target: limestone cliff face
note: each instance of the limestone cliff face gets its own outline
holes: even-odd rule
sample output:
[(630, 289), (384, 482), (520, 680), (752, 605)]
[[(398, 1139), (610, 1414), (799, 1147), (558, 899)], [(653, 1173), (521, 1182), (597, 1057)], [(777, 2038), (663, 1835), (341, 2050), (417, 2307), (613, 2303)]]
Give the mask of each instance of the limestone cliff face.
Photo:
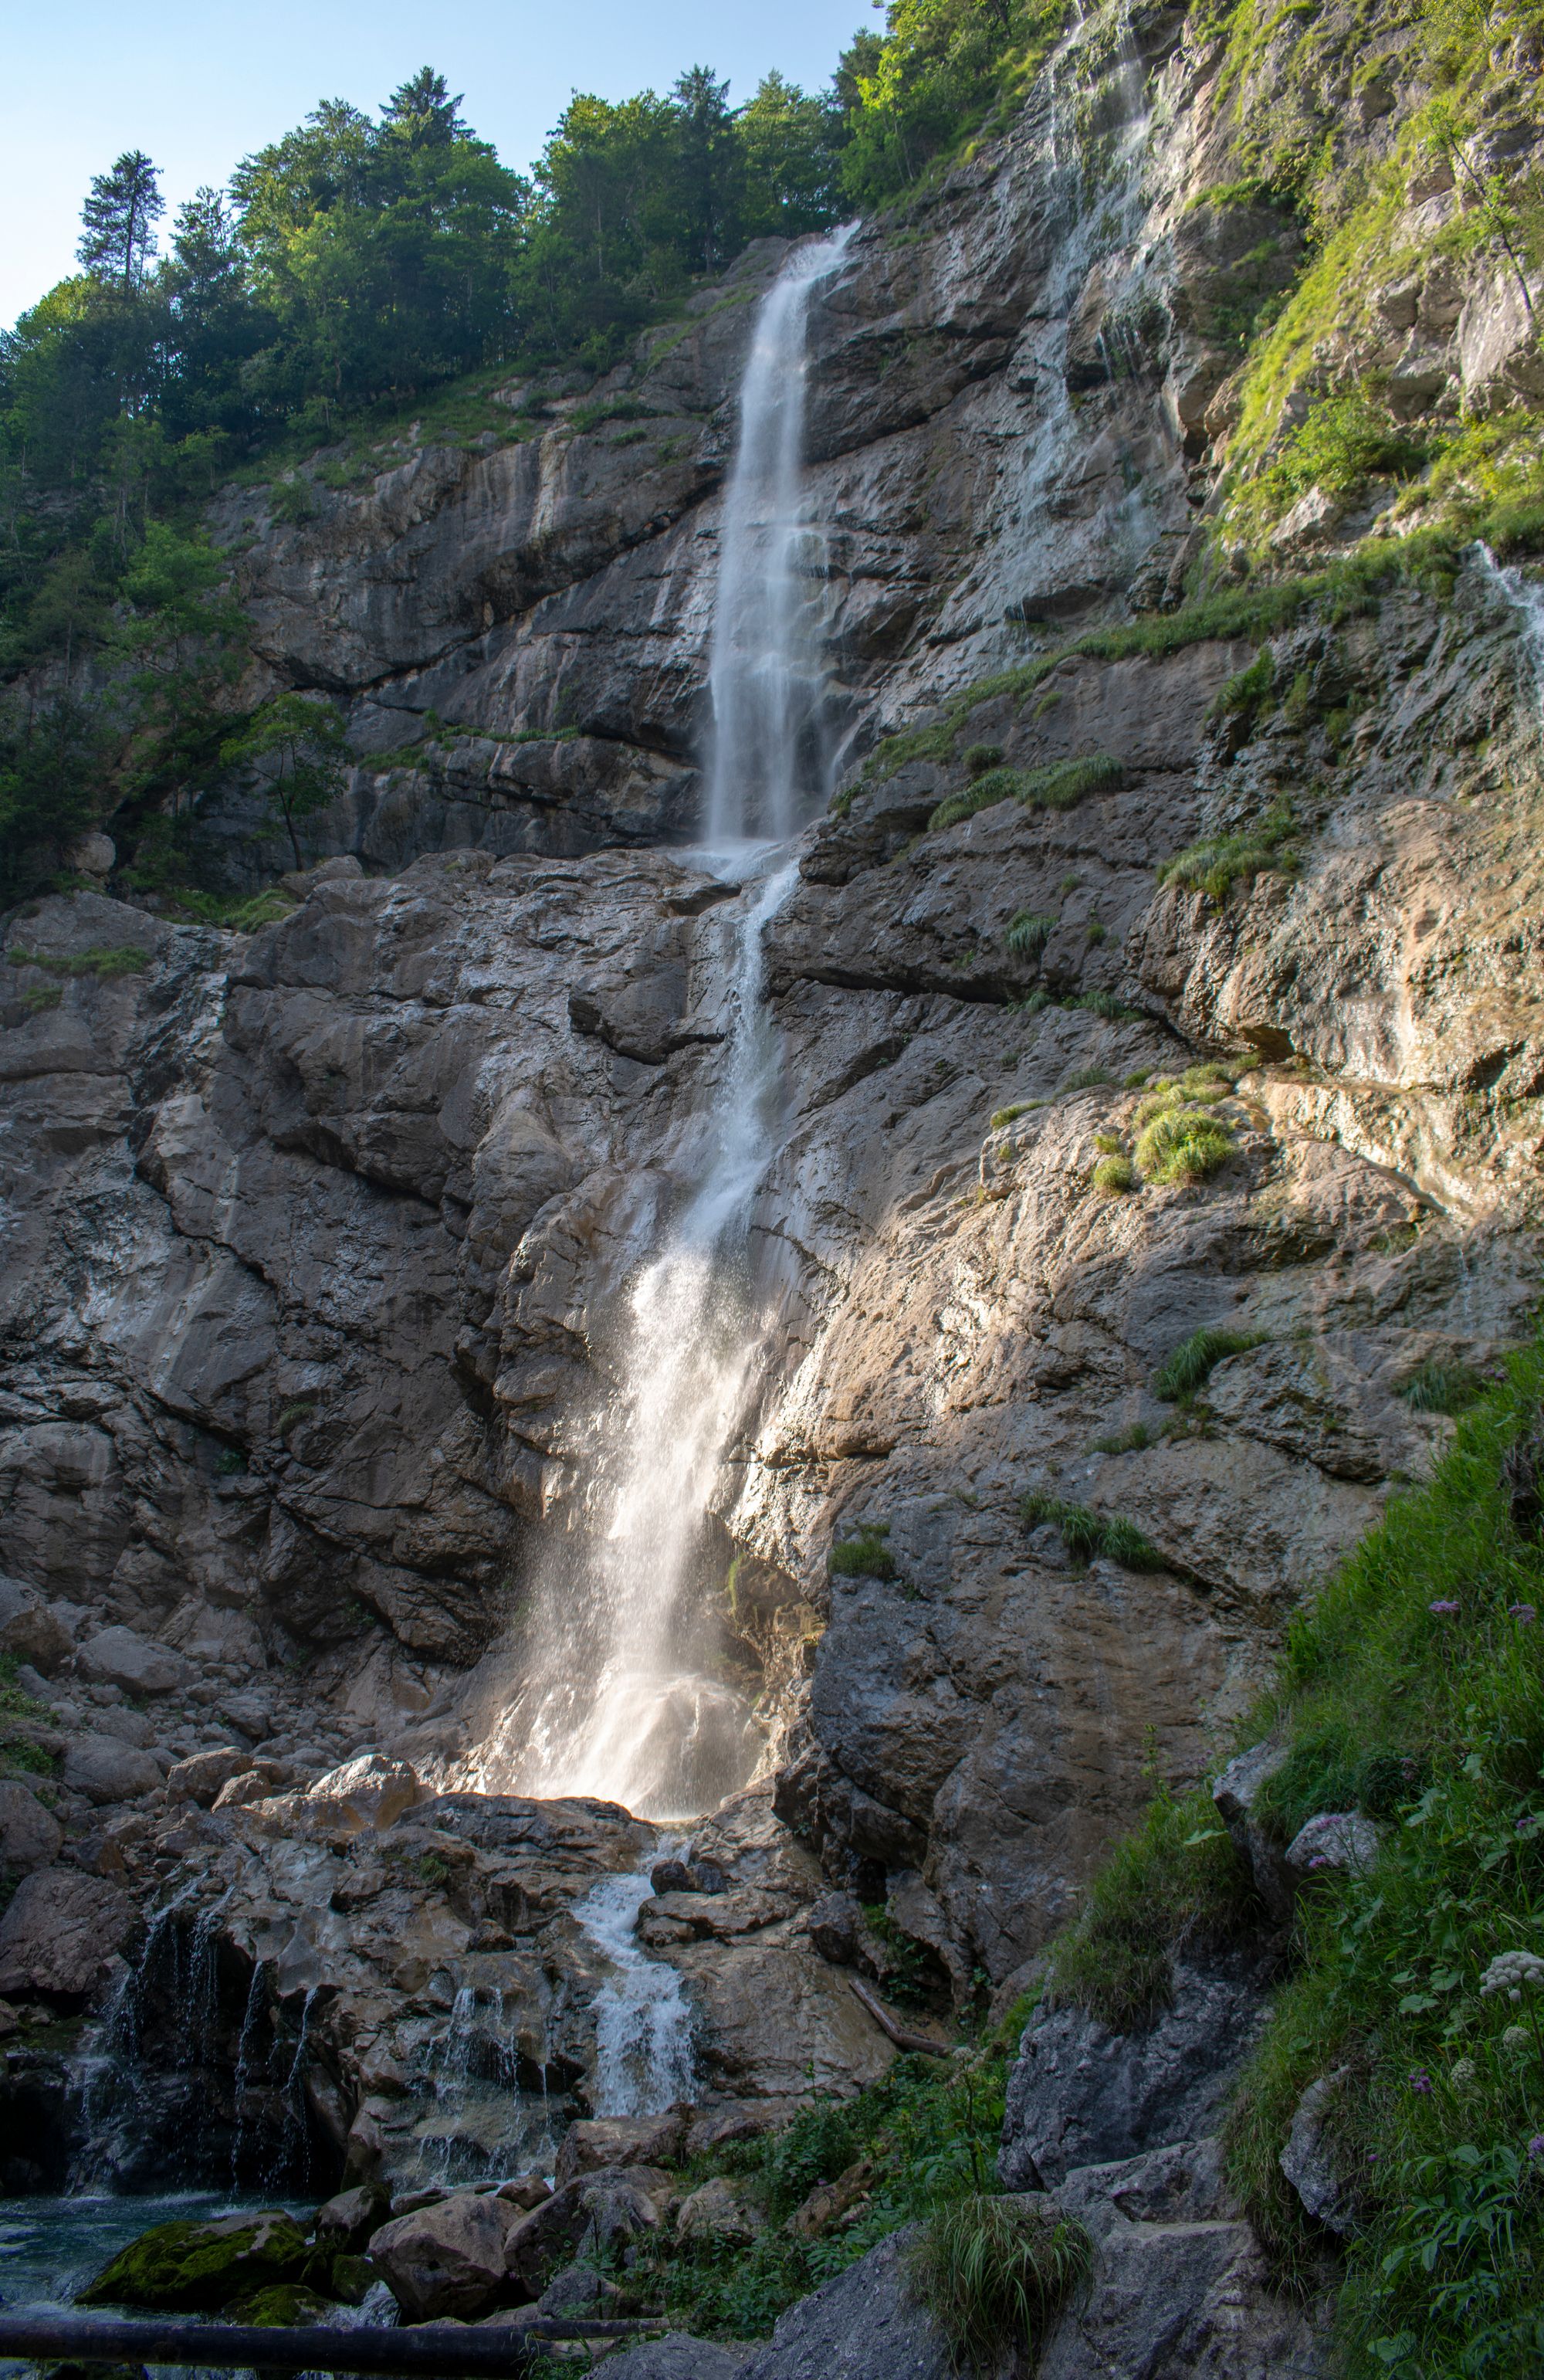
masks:
[[(718, 1481), (724, 1558), (742, 1550), (732, 1655), (786, 1723), (777, 1806), (834, 1875), (882, 1895), (955, 1980), (1010, 1978), (1066, 1912), (1092, 1857), (1144, 1799), (1144, 1744), (1174, 1777), (1196, 1774), (1263, 1677), (1281, 1623), (1452, 1427), (1400, 1392), (1429, 1364), (1486, 1366), (1523, 1332), (1537, 1287), (1544, 1084), (1535, 700), (1515, 612), (1476, 559), (1446, 596), (1408, 588), (1273, 639), (1274, 680), (1303, 693), (1258, 717), (1223, 696), (1258, 648), (1225, 637), (1117, 658), (1069, 652), (1030, 686), (1007, 674), (1101, 620), (1175, 601), (1230, 431), (1224, 324), (1297, 269), (1291, 225), (1222, 198), (1239, 97), (1173, 10), (1082, 81), (1092, 181), (1055, 171), (1055, 80), (903, 231), (865, 227), (812, 303), (813, 510), (824, 526), (843, 801), (804, 838), (800, 887), (767, 940), (788, 1119), (756, 1214), (779, 1301), (764, 1394)], [(287, 525), (248, 492), (217, 507), (271, 676), (344, 699), (358, 762), (292, 916), (247, 939), (191, 929), (89, 893), (44, 903), (7, 930), (0, 1059), (16, 1233), (6, 1272), (5, 1566), (53, 1598), (78, 1636), (121, 1622), (177, 1654), (153, 1737), (168, 1757), (221, 1736), (337, 1753), (382, 1741), (452, 1782), (508, 1679), (508, 1633), (542, 1536), (581, 1525), (589, 1421), (609, 1389), (619, 1294), (676, 1194), (721, 1073), (730, 895), (691, 862), (718, 504), (748, 324), (782, 248), (766, 242), (586, 401), (509, 391), (517, 435), (398, 449), (366, 485), (315, 488), (312, 518)], [(1099, 1135), (1129, 1146), (1143, 1076), (1226, 1058), (1228, 1159), (1206, 1182), (1101, 1196)], [(1109, 766), (1073, 808), (1001, 803), (933, 827), (976, 746), (1026, 771), (1096, 754)], [(1156, 871), (1185, 847), (1245, 827), (1291, 802), (1295, 860), (1213, 895)], [(1499, 388), (1516, 361), (1479, 272), (1422, 338), (1453, 382)], [(1022, 1517), (1030, 1490), (1135, 1526), (1154, 1565), (1075, 1564), (1056, 1526)], [(1164, 1359), (1202, 1327), (1237, 1334), (1190, 1404), (1154, 1393)], [(829, 1548), (867, 1526), (887, 1530), (887, 1577), (826, 1573)], [(910, 752), (875, 752), (882, 731), (921, 725)]]

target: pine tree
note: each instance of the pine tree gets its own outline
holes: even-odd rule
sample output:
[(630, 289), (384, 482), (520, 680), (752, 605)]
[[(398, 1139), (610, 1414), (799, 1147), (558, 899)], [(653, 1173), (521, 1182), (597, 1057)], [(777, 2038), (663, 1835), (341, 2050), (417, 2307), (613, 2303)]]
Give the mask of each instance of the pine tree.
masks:
[(711, 273), (718, 269), (734, 246), (737, 228), (740, 160), (733, 113), (727, 104), (728, 79), (719, 81), (709, 67), (698, 66), (681, 75), (671, 92), (671, 103), (677, 116), (680, 184), (693, 269)]
[(80, 263), (102, 279), (120, 282), (125, 296), (132, 295), (143, 283), (147, 268), (157, 249), (153, 225), (163, 211), (157, 170), (146, 153), (136, 150), (122, 153), (107, 175), (93, 177), (90, 192), (82, 209), (83, 235), (77, 249)]
[(444, 77), (427, 66), (396, 90), (381, 110), (383, 127), (404, 136), (416, 147), (442, 147), (465, 135), (467, 129), (459, 114), (463, 95), (450, 96)]

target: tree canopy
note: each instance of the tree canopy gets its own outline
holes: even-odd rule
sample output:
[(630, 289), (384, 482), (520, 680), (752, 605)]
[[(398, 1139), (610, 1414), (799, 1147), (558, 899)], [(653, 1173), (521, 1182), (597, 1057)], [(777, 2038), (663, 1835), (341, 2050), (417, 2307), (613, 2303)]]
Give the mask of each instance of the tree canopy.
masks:
[[(441, 74), (426, 65), (369, 114), (341, 99), (322, 100), (300, 125), (238, 163), (226, 189), (202, 188), (179, 210), (163, 246), (164, 205), (153, 160), (131, 148), (92, 181), (83, 207), (78, 273), (48, 292), (0, 340), (0, 900), (49, 880), (82, 827), (115, 812), (131, 830), (187, 816), (244, 730), (230, 714), (242, 637), (199, 509), (228, 472), (324, 444), (368, 407), (416, 406), (439, 386), (487, 367), (605, 371), (636, 333), (759, 236), (809, 234), (903, 193), (1003, 99), (1059, 9), (1060, 0), (891, 0), (885, 32), (860, 32), (826, 91), (810, 93), (774, 72), (738, 107), (710, 65), (692, 65), (669, 89), (616, 102), (576, 91), (528, 176), (510, 170), (474, 129)], [(277, 783), (308, 783), (293, 756), (268, 765)]]

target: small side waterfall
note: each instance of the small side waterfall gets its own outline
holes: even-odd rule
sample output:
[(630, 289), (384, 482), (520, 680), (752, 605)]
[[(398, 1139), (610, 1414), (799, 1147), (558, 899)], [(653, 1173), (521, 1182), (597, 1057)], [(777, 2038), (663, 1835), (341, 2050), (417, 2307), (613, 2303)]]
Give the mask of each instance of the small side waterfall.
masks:
[(573, 1906), (573, 1916), (613, 1969), (612, 1978), (596, 1996), (597, 2058), (594, 2081), (594, 2113), (599, 2117), (628, 2118), (659, 2113), (692, 2096), (694, 2065), (692, 2011), (678, 1971), (669, 1963), (649, 1958), (638, 1948), (634, 1930), (639, 1909), (653, 1891), (648, 1864), (672, 1853), (673, 1844), (662, 1839), (641, 1870), (604, 1878)]
[(711, 676), (715, 720), (706, 820), (708, 864), (745, 884), (725, 950), (726, 1056), (712, 1110), (700, 1117), (693, 1185), (656, 1255), (633, 1278), (612, 1366), (617, 1385), (598, 1428), (587, 1501), (592, 1522), (581, 1544), (554, 1547), (540, 1580), (524, 1684), (467, 1769), (465, 1782), (549, 1796), (583, 1792), (615, 1800), (653, 1820), (698, 1815), (750, 1779), (765, 1748), (765, 1732), (742, 1695), (712, 1676), (713, 1635), (702, 1618), (713, 1556), (708, 1513), (718, 1470), (757, 1379), (766, 1325), (758, 1311), (748, 1234), (753, 1199), (779, 1128), (777, 1032), (764, 1006), (763, 932), (792, 891), (797, 871), (778, 849), (826, 795), (821, 638), (825, 584), (812, 562), (802, 477), (809, 291), (840, 261), (850, 232), (795, 249), (759, 309), (742, 387), (740, 443), (724, 508)]
[(1473, 550), (1487, 578), (1515, 615), (1519, 624), (1519, 638), (1526, 662), (1536, 709), (1544, 716), (1544, 587), (1526, 577), (1518, 565), (1500, 565), (1488, 544), (1479, 540)]

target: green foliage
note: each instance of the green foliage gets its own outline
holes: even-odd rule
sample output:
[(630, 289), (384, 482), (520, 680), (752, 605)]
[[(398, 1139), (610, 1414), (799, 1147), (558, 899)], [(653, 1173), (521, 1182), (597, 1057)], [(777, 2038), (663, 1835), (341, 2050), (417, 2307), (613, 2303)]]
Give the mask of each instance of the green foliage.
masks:
[(1157, 871), (1159, 883), (1175, 882), (1204, 892), (1220, 906), (1236, 882), (1251, 882), (1257, 875), (1271, 871), (1288, 873), (1296, 868), (1296, 857), (1290, 846), (1298, 831), (1289, 811), (1278, 808), (1267, 813), (1254, 827), (1239, 832), (1200, 841), (1162, 864)]
[(1019, 796), (1027, 806), (1060, 810), (1070, 808), (1093, 793), (1118, 790), (1127, 782), (1127, 773), (1122, 764), (1104, 754), (1093, 754), (1042, 766), (1023, 772)]
[(277, 1415), (274, 1426), (276, 1435), (283, 1439), (293, 1428), (314, 1415), (316, 1408), (315, 1400), (300, 1399), (285, 1405)]
[(1213, 715), (1225, 716), (1243, 714), (1253, 716), (1270, 697), (1274, 684), (1275, 664), (1270, 647), (1263, 647), (1253, 662), (1228, 680), (1220, 690), (1212, 706)]
[(1261, 1923), (1262, 1913), (1250, 1879), (1203, 1787), (1176, 1797), (1165, 1788), (1159, 1791), (1138, 1830), (1117, 1846), (1089, 1888), (1081, 1915), (1052, 1946), (1050, 1991), (1053, 2000), (1083, 2006), (1114, 2032), (1129, 2033), (1150, 2027), (1171, 1998), (1175, 1956), (1215, 1954), (1246, 1937)]
[(1404, 431), (1361, 391), (1321, 400), (1291, 434), (1269, 476), (1269, 488), (1283, 508), (1311, 488), (1345, 498), (1357, 494), (1375, 473), (1410, 478), (1426, 459), (1427, 448)]
[(1104, 1517), (1084, 1507), (1073, 1505), (1044, 1491), (1031, 1490), (1019, 1500), (1019, 1513), (1027, 1527), (1049, 1524), (1057, 1527), (1074, 1560), (1084, 1564), (1102, 1557), (1133, 1572), (1155, 1572), (1167, 1567), (1164, 1559), (1134, 1524), (1122, 1517)]
[(1044, 0), (889, 0), (883, 37), (862, 31), (845, 53), (837, 78), (838, 95), (846, 103), (848, 141), (839, 165), (843, 186), (852, 201), (864, 208), (882, 202), (918, 182), (935, 160), (943, 160), (1021, 91), (1060, 29), (1063, 10)]
[(1118, 1153), (1107, 1153), (1100, 1157), (1092, 1170), (1092, 1180), (1093, 1188), (1102, 1196), (1118, 1196), (1136, 1190), (1139, 1186), (1139, 1178), (1134, 1165), (1128, 1156)]
[(994, 1131), (1004, 1129), (1026, 1114), (1046, 1104), (1043, 1100), (1037, 1099), (1012, 1103), (995, 1111), (991, 1116), (989, 1128)]
[(1429, 1358), (1398, 1386), (1396, 1393), (1416, 1412), (1455, 1415), (1476, 1402), (1488, 1386), (1484, 1376), (1466, 1364)]
[(888, 1535), (888, 1524), (862, 1523), (855, 1536), (834, 1542), (827, 1556), (827, 1574), (832, 1576), (851, 1575), (890, 1580), (898, 1576), (896, 1563), (885, 1542)]
[(1217, 1363), (1266, 1342), (1266, 1332), (1202, 1327), (1179, 1342), (1152, 1378), (1152, 1395), (1165, 1402), (1188, 1401), (1205, 1385)]
[(328, 806), (341, 790), (346, 734), (342, 717), (326, 698), (285, 692), (265, 702), (239, 733), (224, 741), (221, 756), (226, 766), (246, 775), (262, 792), (271, 814), (277, 814), (287, 833), (296, 871), (304, 866), (298, 836), (298, 824)]
[(1106, 1086), (1115, 1079), (1110, 1070), (1100, 1065), (1094, 1064), (1072, 1071), (1058, 1087), (1058, 1096), (1074, 1093), (1084, 1089)]
[(1081, 2225), (1049, 2207), (972, 2192), (931, 2214), (911, 2256), (911, 2268), (918, 2289), (961, 2360), (983, 2371), (998, 2368), (1004, 2354), (1017, 2349), (1034, 2354), (1056, 2313), (1089, 2267), (1092, 2245)]
[(1341, 2307), (1342, 2347), (1351, 2374), (1520, 2380), (1538, 2370), (1544, 2280), (1544, 2209), (1533, 2142), (1544, 2126), (1544, 2059), (1526, 1980), (1516, 2001), (1485, 1979), (1498, 1955), (1538, 1949), (1544, 1900), (1544, 1547), (1515, 1526), (1506, 1458), (1540, 1427), (1544, 1347), (1537, 1343), (1510, 1363), (1508, 1380), (1474, 1400), (1430, 1485), (1400, 1497), (1290, 1633), (1280, 1694), (1264, 1717), (1289, 1754), (1256, 1804), (1279, 1838), (1319, 1808), (1361, 1806), (1385, 1822), (1381, 1855), (1368, 1875), (1328, 1873), (1300, 1909), (1298, 1962), (1245, 2082), (1229, 2134), (1232, 2171), (1281, 2266), (1306, 2268), (1315, 2251), (1311, 2231), (1276, 2163), (1295, 2109), (1309, 2081), (1342, 2070), (1350, 2078), (1333, 2106), (1337, 2161), (1357, 2180), (1357, 2216)]
[[(886, 2236), (957, 2202), (988, 2192), (1003, 2114), (1006, 2065), (1018, 2045), (1003, 2039), (966, 2058), (900, 2057), (882, 2082), (843, 2099), (818, 2098), (783, 2129), (753, 2142), (731, 2143), (693, 2163), (692, 2182), (722, 2171), (759, 2204), (768, 2226), (750, 2246), (699, 2240), (641, 2245), (632, 2280), (649, 2304), (664, 2303), (674, 2327), (708, 2337), (745, 2338), (765, 2335), (786, 2306), (845, 2268)], [(787, 2219), (818, 2189), (854, 2173), (859, 2192), (846, 2216), (809, 2238), (786, 2228)]]

